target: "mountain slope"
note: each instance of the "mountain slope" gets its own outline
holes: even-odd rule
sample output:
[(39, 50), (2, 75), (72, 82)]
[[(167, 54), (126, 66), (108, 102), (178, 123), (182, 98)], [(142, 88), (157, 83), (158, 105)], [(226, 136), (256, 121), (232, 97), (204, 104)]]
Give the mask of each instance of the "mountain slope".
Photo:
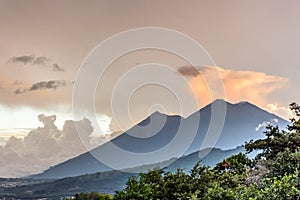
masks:
[[(181, 157), (211, 146), (204, 145), (206, 134), (209, 129), (208, 141), (212, 138), (216, 137), (216, 141), (208, 144), (216, 144), (215, 147), (223, 149), (232, 149), (237, 147), (252, 139), (263, 138), (262, 130), (256, 131), (256, 127), (260, 124), (273, 121), (281, 127), (285, 127), (288, 122), (273, 114), (267, 112), (248, 102), (242, 102), (237, 104), (233, 104), (220, 100), (216, 100), (211, 104), (194, 113), (185, 119), (179, 116), (170, 116), (156, 112), (135, 126), (111, 141), (100, 146), (91, 151), (50, 168), (41, 174), (34, 176), (36, 178), (58, 178), (74, 176), (90, 173), (106, 171), (113, 169), (123, 169), (165, 161), (175, 157)], [(222, 119), (222, 112), (226, 112), (225, 120), (223, 126)], [(218, 135), (218, 128), (222, 127), (220, 135)]]
[[(112, 194), (117, 190), (123, 189), (128, 178), (137, 174), (135, 173), (125, 172), (113, 170), (114, 171), (101, 172), (73, 177), (54, 180), (34, 180), (26, 179), (0, 180), (0, 198), (32, 199), (44, 198), (59, 199), (63, 197), (72, 196), (76, 193), (98, 191), (96, 192), (103, 193)], [(181, 168), (187, 172), (191, 170), (194, 165), (199, 161), (202, 160), (202, 164), (213, 166), (217, 163), (230, 156), (244, 151), (245, 150), (241, 147), (224, 151), (220, 149), (207, 149), (193, 153), (178, 159), (174, 162), (163, 170), (166, 171), (170, 171), (174, 172), (176, 169)], [(143, 171), (145, 172), (158, 166), (165, 166), (165, 163), (156, 163), (156, 164), (141, 166), (127, 171)], [(27, 182), (13, 187), (5, 187), (3, 182), (6, 182), (6, 185), (14, 185), (14, 183)], [(206, 155), (203, 158), (202, 155)], [(164, 161), (167, 163), (170, 161)]]

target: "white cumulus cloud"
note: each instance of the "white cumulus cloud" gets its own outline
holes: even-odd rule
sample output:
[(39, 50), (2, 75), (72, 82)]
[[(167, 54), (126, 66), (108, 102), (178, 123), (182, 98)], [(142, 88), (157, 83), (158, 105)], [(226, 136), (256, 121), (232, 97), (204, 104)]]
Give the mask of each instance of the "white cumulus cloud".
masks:
[(259, 124), (258, 125), (255, 129), (257, 131), (258, 131), (265, 128), (269, 125), (275, 125), (280, 121), (278, 119), (274, 118), (274, 119), (269, 120), (271, 121), (265, 121)]
[(104, 142), (112, 138), (106, 135), (104, 136), (92, 137), (93, 129), (91, 122), (87, 118), (77, 121), (69, 120), (65, 121), (63, 128), (60, 131), (55, 124), (56, 119), (56, 115), (48, 116), (42, 114), (38, 116), (39, 121), (43, 123), (43, 126), (29, 132), (23, 139), (11, 136), (3, 147), (0, 146), (0, 177), (18, 177), (32, 174), (39, 173), (48, 168), (59, 163), (76, 156), (85, 152), (89, 149), (93, 148)]

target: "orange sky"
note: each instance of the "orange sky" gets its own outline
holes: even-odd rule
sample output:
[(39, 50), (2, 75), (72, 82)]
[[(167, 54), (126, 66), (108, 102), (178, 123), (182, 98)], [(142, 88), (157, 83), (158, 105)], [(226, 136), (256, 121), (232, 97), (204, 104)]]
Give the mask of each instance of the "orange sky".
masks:
[[(299, 1), (269, 0), (262, 2), (258, 0), (232, 1), (220, 1), (212, 0), (183, 2), (169, 0), (157, 3), (147, 0), (143, 1), (131, 0), (125, 2), (121, 0), (111, 1), (105, 0), (101, 1), (93, 0), (87, 2), (78, 0), (48, 1), (40, 1), (30, 0), (26, 1), (4, 0), (0, 2), (0, 22), (1, 26), (0, 49), (0, 105), (8, 111), (0, 115), (0, 119), (6, 122), (1, 128), (21, 127), (25, 123), (17, 123), (26, 121), (29, 127), (36, 125), (35, 117), (26, 117), (27, 113), (19, 113), (20, 108), (29, 109), (33, 116), (40, 112), (58, 114), (58, 123), (62, 124), (66, 116), (70, 116), (72, 100), (72, 85), (48, 90), (37, 90), (16, 95), (15, 90), (20, 89), (26, 89), (34, 84), (47, 81), (56, 80), (74, 81), (80, 65), (91, 50), (102, 41), (115, 34), (133, 28), (149, 26), (163, 27), (176, 30), (189, 36), (205, 47), (215, 62), (224, 80), (227, 101), (238, 102), (244, 99), (287, 118), (286, 108), (291, 101), (300, 101), (298, 78), (299, 66), (300, 40)], [(97, 93), (97, 114), (111, 117), (111, 112), (108, 108), (109, 102), (109, 92), (113, 87), (114, 81), (134, 65), (150, 62), (162, 63), (171, 66), (175, 69), (184, 65), (189, 65), (184, 60), (159, 52), (153, 53), (145, 51), (115, 62), (109, 72), (109, 77), (104, 80)], [(165, 104), (170, 97), (158, 89), (157, 95), (162, 95), (166, 97), (155, 103), (157, 96), (145, 89), (138, 92), (136, 100), (131, 101), (131, 110), (134, 123), (147, 116), (152, 103)], [(187, 77), (196, 92), (201, 106), (211, 101), (201, 79), (197, 77)], [(14, 57), (31, 56), (49, 58), (45, 64), (37, 65), (33, 61), (26, 64), (9, 61)], [(165, 106), (168, 113), (177, 113), (178, 108), (175, 102)], [(64, 72), (52, 71), (52, 64), (57, 64), (64, 68)], [(13, 117), (5, 114), (14, 113)], [(11, 124), (7, 118), (11, 118)]]

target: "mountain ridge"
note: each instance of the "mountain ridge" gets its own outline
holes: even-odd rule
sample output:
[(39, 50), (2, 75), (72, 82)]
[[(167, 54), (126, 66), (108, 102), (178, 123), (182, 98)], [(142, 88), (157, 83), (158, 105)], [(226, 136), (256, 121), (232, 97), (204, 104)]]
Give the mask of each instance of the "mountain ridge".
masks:
[[(198, 151), (205, 148), (203, 143), (211, 120), (211, 113), (212, 107), (224, 104), (226, 105), (226, 113), (223, 127), (218, 139), (213, 147), (219, 148), (224, 150), (228, 149), (232, 149), (243, 144), (251, 139), (257, 139), (263, 137), (263, 134), (255, 130), (258, 125), (266, 121), (270, 121), (275, 118), (278, 119), (277, 125), (281, 126), (285, 126), (289, 123), (281, 118), (258, 107), (248, 102), (241, 102), (234, 104), (221, 100), (216, 100), (185, 118), (178, 115), (170, 115), (163, 114), (157, 111), (153, 113), (148, 117), (112, 140), (88, 152), (63, 162), (44, 171), (40, 176), (55, 177), (64, 177), (104, 171), (108, 171), (114, 169), (99, 161), (99, 160), (106, 161), (101, 157), (108, 157), (105, 159), (115, 159), (114, 163), (119, 169), (126, 168), (130, 168), (144, 164), (150, 164), (164, 161), (174, 157), (181, 157)], [(171, 146), (170, 150), (161, 155), (144, 157), (135, 160), (127, 158), (114, 153), (114, 146), (133, 154), (142, 155), (149, 152), (159, 151), (167, 146)], [(193, 126), (198, 126), (194, 138), (191, 134)], [(190, 144), (184, 149), (181, 144)], [(212, 126), (212, 134), (214, 130)]]
[[(179, 168), (188, 173), (197, 162), (201, 161), (201, 164), (212, 167), (216, 164), (224, 159), (241, 152), (245, 152), (244, 147), (236, 147), (238, 148), (223, 151), (223, 150), (217, 148), (201, 150), (180, 158), (172, 158), (168, 161), (164, 161), (167, 163), (172, 163), (168, 166), (166, 168), (164, 163), (156, 163), (151, 165), (139, 166), (138, 169), (126, 169), (123, 171), (114, 170), (83, 175), (50, 180), (48, 179), (40, 180), (42, 179), (6, 179), (0, 180), (0, 198), (4, 198), (29, 199), (29, 197), (33, 199), (42, 198), (52, 198), (60, 199), (63, 197), (72, 196), (76, 193), (87, 192), (93, 192), (95, 191), (101, 193), (112, 194), (118, 190), (124, 189), (125, 184), (129, 177), (137, 175), (136, 171), (143, 172), (159, 168), (166, 172), (174, 172)], [(14, 187), (1, 188), (1, 185), (8, 185), (8, 183), (14, 184), (22, 182), (22, 185), (17, 185)], [(207, 150), (210, 152), (206, 155)], [(171, 161), (175, 160), (175, 162)]]

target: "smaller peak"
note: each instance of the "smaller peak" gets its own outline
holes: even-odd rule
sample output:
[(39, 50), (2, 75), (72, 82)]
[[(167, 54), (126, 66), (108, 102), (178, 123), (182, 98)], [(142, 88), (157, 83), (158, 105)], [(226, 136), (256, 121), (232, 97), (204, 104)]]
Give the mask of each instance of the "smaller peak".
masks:
[(163, 113), (159, 111), (157, 111), (153, 112), (149, 117), (151, 118), (152, 117), (158, 118), (159, 117), (176, 117), (185, 118), (180, 114), (172, 114), (166, 113), (168, 114), (164, 113)]
[(212, 102), (212, 103), (225, 102), (227, 102), (223, 99), (217, 99)]
[(223, 99), (217, 99), (215, 100), (210, 104), (212, 104), (223, 103), (228, 104), (230, 103)]
[(164, 114), (160, 112), (160, 111), (156, 111), (151, 114)]
[(245, 101), (241, 101), (236, 104), (247, 104), (249, 102)]
[(205, 106), (198, 111), (200, 111), (204, 109), (209, 108), (212, 106), (226, 105), (227, 106), (229, 104), (231, 103), (229, 103), (223, 99), (217, 99), (215, 100), (209, 104)]
[(241, 105), (239, 106), (246, 105), (253, 105), (247, 101), (241, 101), (235, 104), (236, 105)]
[(151, 116), (156, 116), (167, 115), (163, 113), (157, 110), (150, 115)]

